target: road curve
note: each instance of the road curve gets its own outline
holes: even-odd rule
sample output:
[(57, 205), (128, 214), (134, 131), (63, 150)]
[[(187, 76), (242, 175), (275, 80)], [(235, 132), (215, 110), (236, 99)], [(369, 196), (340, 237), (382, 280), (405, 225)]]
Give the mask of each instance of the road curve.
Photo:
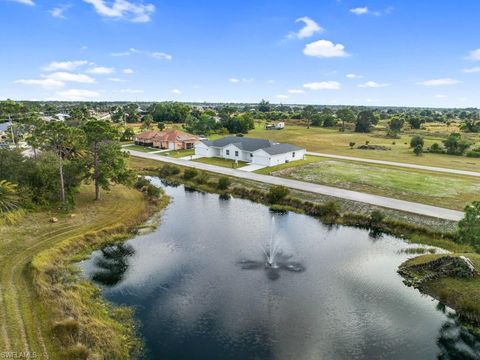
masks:
[(391, 198), (359, 192), (295, 180), (254, 173), (186, 160), (131, 150), (123, 149), (132, 155), (138, 157), (155, 160), (217, 173), (274, 185), (282, 185), (293, 189), (315, 193), (365, 203), (372, 205), (388, 208), (441, 219), (457, 221), (463, 218), (464, 213), (459, 211)]
[(344, 160), (376, 164), (392, 166), (408, 168), (428, 171), (445, 173), (449, 174), (464, 175), (469, 176), (480, 177), (480, 172), (452, 169), (448, 168), (436, 167), (421, 165), (407, 163), (378, 160), (347, 156), (328, 154), (327, 153), (309, 152), (307, 150), (306, 154), (308, 155), (324, 157), (328, 158)]

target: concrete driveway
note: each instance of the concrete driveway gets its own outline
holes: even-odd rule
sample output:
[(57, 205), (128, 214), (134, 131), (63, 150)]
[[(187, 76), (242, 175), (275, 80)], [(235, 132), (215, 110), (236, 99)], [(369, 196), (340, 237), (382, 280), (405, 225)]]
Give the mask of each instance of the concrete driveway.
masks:
[(246, 166), (238, 168), (238, 170), (244, 171), (251, 172), (261, 169), (265, 168), (266, 166), (254, 164), (251, 164)]
[(458, 221), (464, 217), (464, 212), (424, 204), (391, 198), (359, 192), (289, 179), (254, 173), (237, 169), (233, 169), (207, 164), (162, 156), (157, 154), (145, 153), (133, 150), (123, 149), (132, 155), (137, 157), (161, 161), (161, 162), (174, 164), (198, 169), (240, 178), (256, 181), (273, 185), (281, 185), (298, 190), (326, 195), (339, 198), (360, 202), (391, 209), (437, 218), (448, 220)]

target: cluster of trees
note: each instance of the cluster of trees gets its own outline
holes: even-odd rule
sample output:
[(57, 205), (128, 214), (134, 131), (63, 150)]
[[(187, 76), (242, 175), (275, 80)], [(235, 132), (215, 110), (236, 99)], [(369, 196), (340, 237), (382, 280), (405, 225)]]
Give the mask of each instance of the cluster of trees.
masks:
[[(0, 149), (0, 181), (2, 185), (0, 189), (0, 200), (3, 192), (12, 198), (8, 189), (15, 189), (15, 201), (18, 206), (27, 207), (38, 205), (50, 205), (59, 202), (65, 208), (71, 207), (74, 203), (74, 196), (82, 182), (93, 182), (95, 190), (95, 199), (100, 199), (100, 189), (108, 190), (112, 183), (130, 184), (134, 178), (133, 174), (127, 167), (126, 159), (128, 155), (122, 151), (119, 141), (120, 135), (110, 123), (97, 120), (88, 120), (77, 126), (72, 126), (62, 122), (45, 122), (37, 119), (33, 121), (24, 122), (18, 125), (22, 129), (22, 135), (26, 141), (33, 149), (33, 157), (24, 157), (19, 149)], [(0, 206), (0, 212), (11, 210), (11, 206)]]

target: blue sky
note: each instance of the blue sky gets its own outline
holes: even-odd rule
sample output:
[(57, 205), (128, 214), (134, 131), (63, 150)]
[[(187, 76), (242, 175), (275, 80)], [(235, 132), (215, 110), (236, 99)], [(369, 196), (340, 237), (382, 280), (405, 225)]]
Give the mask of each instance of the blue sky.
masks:
[(292, 103), (460, 107), (477, 106), (480, 98), (480, 25), (477, 19), (480, 9), (480, 1), (415, 0), (381, 1), (331, 0), (291, 1), (231, 0), (227, 1), (137, 0), (0, 0), (0, 36), (2, 47), (0, 59), (0, 98), (51, 100), (153, 100), (257, 102), (263, 98), (275, 103)]

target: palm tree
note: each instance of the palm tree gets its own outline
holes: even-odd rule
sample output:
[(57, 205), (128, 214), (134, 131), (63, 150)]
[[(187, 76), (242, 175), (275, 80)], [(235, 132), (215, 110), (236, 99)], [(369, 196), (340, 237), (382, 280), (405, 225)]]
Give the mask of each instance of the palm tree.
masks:
[(18, 208), (20, 203), (20, 199), (17, 193), (17, 185), (9, 182), (5, 180), (0, 180), (0, 214), (9, 212), (14, 210)]

